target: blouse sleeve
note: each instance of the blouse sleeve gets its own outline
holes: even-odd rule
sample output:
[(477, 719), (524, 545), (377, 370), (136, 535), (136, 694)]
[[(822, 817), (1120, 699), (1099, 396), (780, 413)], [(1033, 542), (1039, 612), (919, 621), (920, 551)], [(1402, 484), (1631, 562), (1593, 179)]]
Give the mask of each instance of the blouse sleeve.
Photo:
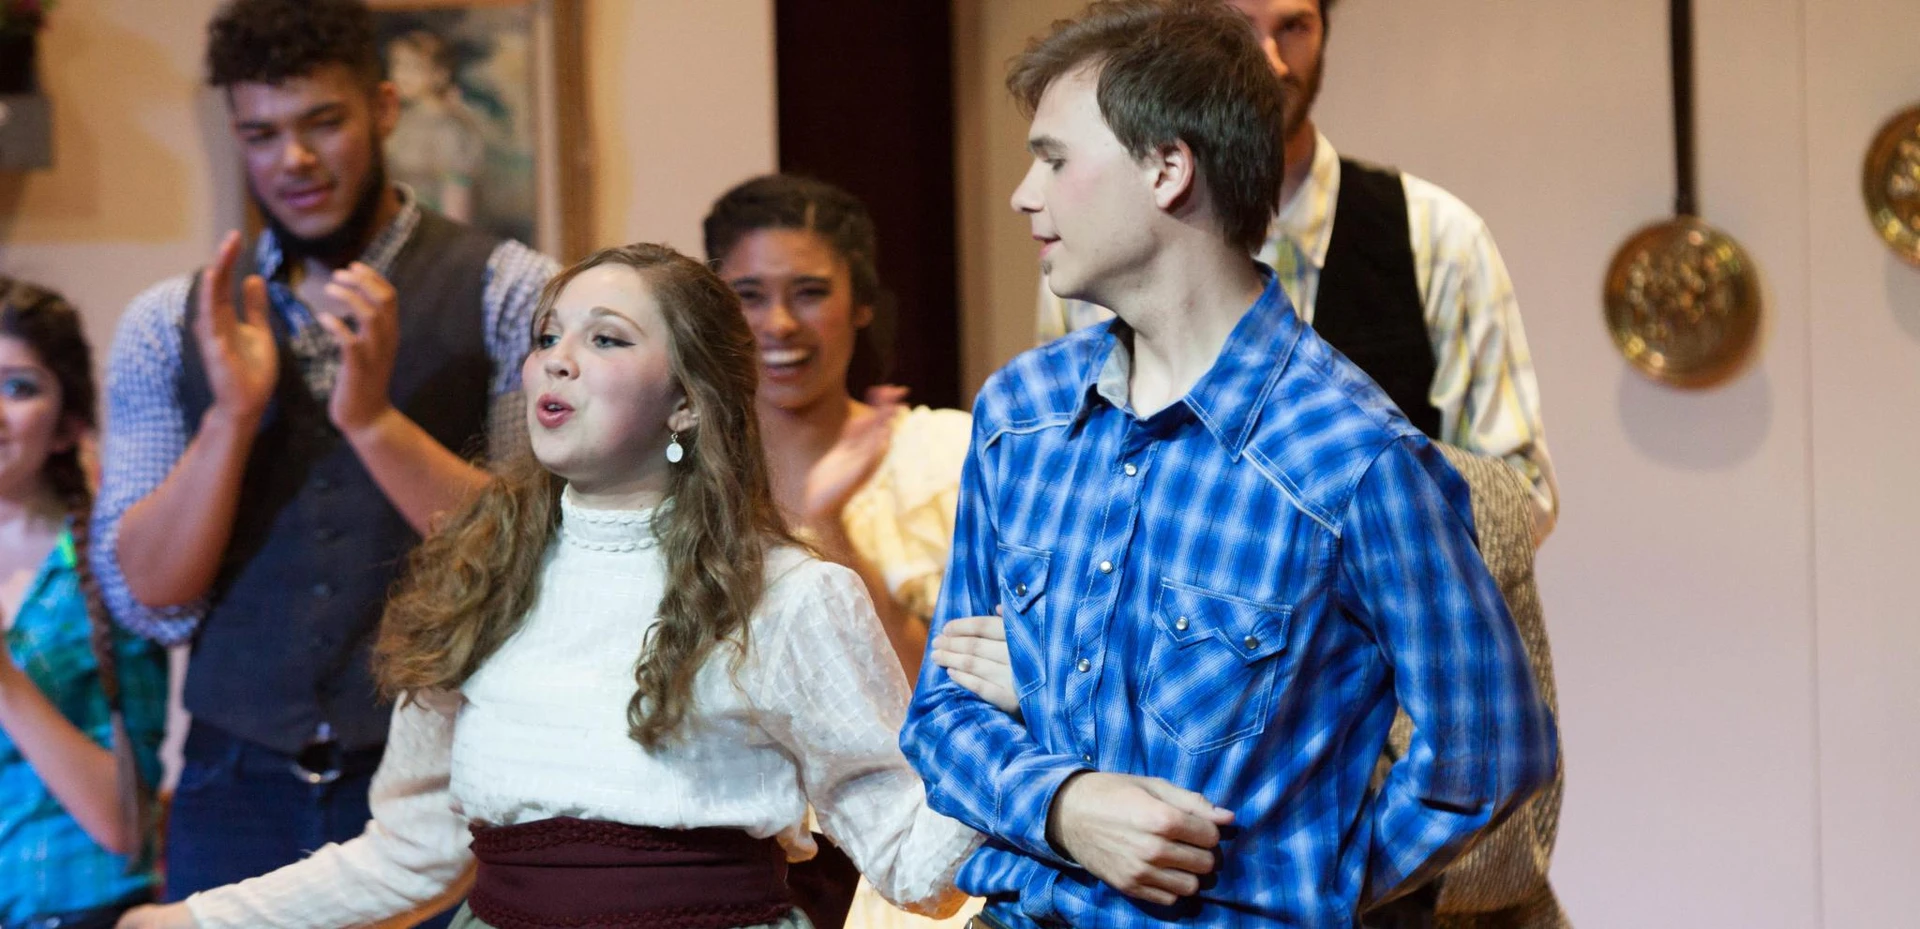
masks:
[(924, 788), (897, 745), (908, 696), (906, 681), (857, 574), (839, 566), (809, 560), (772, 585), (752, 635), (751, 696), (770, 735), (792, 755), (801, 774), (801, 785), (824, 833), (845, 851), (879, 894), (900, 907), (930, 916), (950, 915), (966, 900), (953, 884), (957, 869), (982, 841), (976, 832), (927, 808)]
[(345, 843), (329, 844), (301, 861), (256, 878), (190, 896), (186, 902), (201, 929), (276, 927), (280, 929), (321, 929), (377, 923), (435, 902), (465, 876), (469, 861), (467, 821), (453, 810), (449, 784), (450, 762), (457, 696), (437, 693), (397, 705), (392, 718), (388, 745), (370, 788), (371, 820), (361, 835)]

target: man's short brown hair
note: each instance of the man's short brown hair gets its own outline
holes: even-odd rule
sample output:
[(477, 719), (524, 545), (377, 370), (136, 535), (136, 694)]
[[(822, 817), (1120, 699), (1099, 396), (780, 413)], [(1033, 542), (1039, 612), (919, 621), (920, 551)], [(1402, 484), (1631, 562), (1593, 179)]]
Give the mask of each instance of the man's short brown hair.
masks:
[(1100, 68), (1096, 96), (1103, 119), (1120, 143), (1136, 158), (1144, 158), (1160, 147), (1182, 140), (1193, 150), (1202, 180), (1229, 238), (1252, 253), (1262, 245), (1278, 204), (1283, 176), (1284, 111), (1281, 86), (1243, 18), (1216, 0), (1101, 0), (1073, 19), (1055, 22), (1047, 34), (1033, 40), (1011, 66), (1006, 86), (1030, 118), (1047, 86), (1066, 74), (1088, 64)]

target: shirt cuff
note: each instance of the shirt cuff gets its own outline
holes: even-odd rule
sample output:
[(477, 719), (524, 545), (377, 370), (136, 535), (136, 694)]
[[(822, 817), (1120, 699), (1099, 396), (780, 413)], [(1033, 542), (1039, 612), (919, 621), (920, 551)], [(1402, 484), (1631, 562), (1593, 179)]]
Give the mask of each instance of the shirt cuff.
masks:
[(1080, 758), (1070, 755), (1038, 754), (1012, 764), (1001, 773), (998, 837), (1035, 859), (1057, 868), (1081, 868), (1048, 840), (1047, 831), (1051, 808), (1061, 787), (1072, 775), (1097, 770)]

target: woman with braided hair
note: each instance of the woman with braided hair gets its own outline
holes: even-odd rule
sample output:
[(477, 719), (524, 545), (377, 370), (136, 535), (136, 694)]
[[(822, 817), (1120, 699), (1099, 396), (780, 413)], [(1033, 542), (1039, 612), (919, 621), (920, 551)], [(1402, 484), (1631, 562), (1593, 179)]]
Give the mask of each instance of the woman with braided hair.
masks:
[(115, 628), (87, 566), (88, 522), (92, 496), (81, 445), (97, 424), (91, 359), (78, 314), (60, 295), (42, 288), (0, 277), (0, 618), (7, 646), (0, 654), (0, 925), (110, 926), (120, 911), (151, 896), (153, 873), (143, 862), (150, 837), (145, 827), (147, 787), (158, 780), (157, 751), (164, 725), (165, 663), (161, 649)]

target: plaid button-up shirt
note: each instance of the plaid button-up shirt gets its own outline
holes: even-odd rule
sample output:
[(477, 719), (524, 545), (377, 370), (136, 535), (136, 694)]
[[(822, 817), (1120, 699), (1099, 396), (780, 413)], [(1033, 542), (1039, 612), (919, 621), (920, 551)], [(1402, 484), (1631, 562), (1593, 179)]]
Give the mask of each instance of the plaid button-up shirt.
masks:
[[(1350, 926), (1362, 905), (1430, 877), (1472, 837), (1552, 778), (1556, 739), (1513, 623), (1476, 549), (1467, 486), (1373, 383), (1302, 324), (1273, 279), (1188, 396), (1147, 418), (1127, 406), (1130, 357), (1123, 323), (1092, 328), (1023, 355), (987, 382), (977, 401), (952, 558), (934, 623), (1003, 609), (1024, 722), (1008, 717), (956, 685), (932, 662), (925, 667), (902, 739), (936, 807), (992, 837), (959, 873), (963, 889), (996, 898), (990, 909), (1012, 922), (1061, 920), (1078, 926)], [(1164, 908), (1127, 899), (1066, 859), (1046, 838), (1047, 813), (1062, 782), (1082, 770), (1162, 777), (1236, 813), (1219, 850), (1219, 867), (1197, 896)], [(1412, 748), (1377, 790), (1368, 786), (1397, 704), (1416, 724)]]
[[(1402, 173), (1414, 267), (1437, 368), (1427, 398), (1441, 415), (1440, 440), (1478, 454), (1505, 460), (1532, 484), (1535, 544), (1550, 534), (1559, 512), (1557, 480), (1546, 441), (1539, 388), (1512, 281), (1485, 221), (1457, 197), (1426, 180)], [(1341, 158), (1325, 136), (1318, 134), (1310, 171), (1295, 196), (1283, 203), (1256, 258), (1273, 267), (1301, 319), (1313, 324), (1321, 275), (1329, 253), (1342, 174)], [(1057, 298), (1041, 280), (1037, 332), (1042, 342), (1111, 318), (1112, 313), (1095, 305)]]
[[(105, 368), (105, 413), (101, 489), (94, 513), (92, 567), (118, 623), (168, 646), (190, 640), (210, 606), (205, 600), (177, 606), (152, 607), (140, 602), (130, 590), (117, 554), (118, 533), (126, 512), (160, 486), (185, 452), (199, 424), (186, 422), (179, 404), (177, 386), (183, 364), (183, 331), (194, 274), (182, 274), (155, 285), (134, 298), (122, 318)], [(488, 257), (482, 300), (484, 338), (492, 366), (493, 428), (505, 426), (504, 416), (516, 412), (520, 364), (529, 349), (532, 316), (542, 289), (557, 270), (556, 263), (515, 240), (503, 240)], [(284, 278), (284, 255), (270, 229), (256, 242), (256, 269), (268, 282), (269, 311), (281, 314), (288, 326), (290, 351), (310, 392), (323, 401), (331, 395), (341, 364), (340, 348)], [(377, 233), (359, 259), (385, 276), (419, 224), (420, 209), (412, 190), (398, 185), (403, 205), (396, 217)]]
[[(101, 907), (131, 897), (153, 884), (153, 871), (101, 847), (76, 820), (7, 732), (0, 728), (0, 926), (22, 924), (34, 918)], [(3, 639), (10, 658), (64, 718), (102, 748), (111, 746), (111, 716), (91, 638), (92, 629), (77, 568), (78, 555), (70, 535), (64, 534), (31, 583)], [(158, 646), (116, 629), (112, 639), (126, 727), (145, 788), (159, 784), (161, 768), (157, 753), (164, 731), (167, 684), (166, 657)]]

